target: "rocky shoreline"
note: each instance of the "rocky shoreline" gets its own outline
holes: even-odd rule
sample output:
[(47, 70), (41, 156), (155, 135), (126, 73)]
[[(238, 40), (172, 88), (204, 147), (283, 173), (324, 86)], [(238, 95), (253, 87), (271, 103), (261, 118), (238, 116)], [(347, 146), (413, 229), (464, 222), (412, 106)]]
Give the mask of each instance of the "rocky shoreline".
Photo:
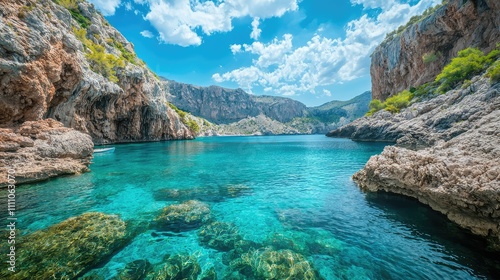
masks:
[(346, 137), (360, 141), (395, 141), (397, 146), (387, 146), (380, 155), (371, 157), (363, 169), (354, 174), (353, 178), (364, 191), (385, 191), (413, 197), (442, 213), (462, 227), (470, 230), (475, 234), (486, 237), (490, 242), (490, 249), (500, 251), (500, 83), (491, 84), (487, 78), (478, 76), (474, 78), (469, 87), (457, 89), (431, 99), (415, 103), (395, 115), (385, 111), (379, 111), (372, 116), (362, 118), (328, 134), (332, 137)]
[(69, 128), (65, 128), (63, 124), (52, 119), (47, 119), (39, 121), (29, 121), (16, 128), (0, 129), (0, 175), (0, 187), (6, 187), (8, 182), (7, 171), (10, 169), (14, 170), (15, 179), (17, 184), (40, 181), (53, 177), (64, 175), (77, 174), (89, 171), (88, 167), (93, 155), (93, 142), (89, 135)]

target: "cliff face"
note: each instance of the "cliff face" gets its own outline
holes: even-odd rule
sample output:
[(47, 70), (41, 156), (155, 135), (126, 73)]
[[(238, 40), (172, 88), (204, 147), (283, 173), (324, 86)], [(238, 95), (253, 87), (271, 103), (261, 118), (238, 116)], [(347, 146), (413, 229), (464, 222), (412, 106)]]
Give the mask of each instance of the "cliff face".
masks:
[(489, 51), (495, 47), (496, 43), (500, 42), (500, 2), (496, 0), (449, 0), (448, 3), (420, 21), (407, 27), (401, 34), (381, 44), (372, 55), (371, 71), (372, 83), (372, 98), (384, 100), (391, 95), (412, 87), (416, 87), (432, 80), (440, 73), (443, 67), (461, 50), (471, 46), (476, 47), (484, 51)]
[(203, 87), (186, 84), (168, 80), (164, 80), (164, 86), (169, 93), (168, 100), (180, 109), (188, 112), (195, 116), (203, 118), (215, 124), (211, 126), (204, 126), (201, 130), (200, 135), (257, 135), (325, 133), (364, 115), (367, 111), (371, 96), (370, 92), (366, 92), (348, 101), (333, 101), (317, 107), (308, 107), (300, 102), (287, 98), (271, 96), (258, 96), (249, 94), (240, 89), (233, 90), (215, 86)]
[(240, 89), (226, 89), (218, 86), (202, 87), (171, 81), (164, 81), (165, 85), (168, 89), (170, 93), (169, 101), (181, 109), (187, 111), (196, 116), (204, 118), (211, 122), (219, 124), (226, 124), (236, 122), (249, 117), (254, 117), (263, 114), (275, 120), (282, 122), (288, 122), (297, 117), (302, 117), (306, 115), (306, 106), (300, 102), (285, 98), (265, 96), (255, 96), (248, 94)]
[(134, 54), (132, 45), (97, 12), (92, 5), (82, 2), (73, 7), (63, 7), (49, 0), (35, 1), (1, 1), (0, 6), (2, 17), (0, 24), (0, 109), (0, 127), (16, 127), (26, 121), (35, 121), (51, 117), (61, 122), (66, 126), (90, 134), (95, 143), (104, 143), (192, 138), (192, 134), (179, 119), (178, 115), (166, 105), (166, 95), (161, 86), (160, 82)]
[(364, 117), (330, 133), (329, 136), (344, 137), (362, 141), (394, 141), (396, 146), (387, 146), (382, 154), (372, 157), (361, 171), (352, 176), (362, 189), (369, 191), (386, 191), (413, 197), (446, 215), (449, 219), (479, 235), (487, 237), (493, 250), (500, 250), (500, 83), (491, 84), (490, 79), (483, 76), (476, 76), (468, 87), (456, 89), (428, 100), (415, 103), (394, 115), (384, 110), (377, 112), (370, 117)]

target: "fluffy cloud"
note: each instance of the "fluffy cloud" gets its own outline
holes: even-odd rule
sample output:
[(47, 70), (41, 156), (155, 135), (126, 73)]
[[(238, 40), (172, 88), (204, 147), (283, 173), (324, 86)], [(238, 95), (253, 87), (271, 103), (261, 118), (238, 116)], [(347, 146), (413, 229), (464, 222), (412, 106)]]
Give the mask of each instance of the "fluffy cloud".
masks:
[(233, 81), (245, 89), (251, 91), (254, 86), (262, 87), (267, 92), (273, 92), (285, 95), (292, 95), (304, 92), (314, 93), (317, 87), (346, 82), (369, 74), (370, 55), (378, 44), (384, 39), (385, 34), (395, 29), (408, 21), (411, 16), (422, 13), (428, 6), (439, 4), (440, 0), (421, 0), (415, 5), (393, 1), (371, 0), (350, 0), (354, 4), (362, 4), (365, 9), (378, 8), (383, 9), (377, 16), (371, 17), (365, 14), (359, 18), (348, 23), (345, 28), (345, 37), (334, 39), (315, 34), (305, 45), (293, 48), (293, 35), (287, 34), (280, 40), (276, 39), (266, 44), (255, 42), (251, 45), (241, 45), (233, 54), (244, 52), (255, 55), (251, 66), (241, 68), (225, 73), (215, 73), (212, 78), (217, 82)]
[(93, 3), (105, 16), (109, 16), (114, 14), (117, 7), (119, 7), (121, 3), (121, 0), (89, 0), (89, 2)]
[(259, 18), (257, 17), (255, 18), (254, 18), (251, 25), (252, 25), (252, 31), (250, 35), (250, 39), (251, 38), (255, 40), (258, 40), (260, 36), (262, 30), (260, 29), (259, 28)]
[(238, 53), (242, 51), (242, 45), (238, 44), (234, 44), (230, 46), (230, 49), (233, 54), (234, 54)]
[(149, 38), (153, 38), (154, 36), (154, 35), (151, 31), (147, 30), (144, 30), (139, 33), (144, 37)]
[[(240, 18), (249, 16), (253, 18), (251, 38), (258, 39), (261, 31), (259, 28), (259, 19), (264, 19), (272, 17), (280, 17), (286, 12), (298, 9), (298, 0), (254, 0), (250, 1), (246, 0), (133, 0), (134, 3), (149, 6), (149, 11), (144, 18), (152, 24), (159, 34), (159, 40), (168, 44), (174, 44), (182, 46), (200, 45), (202, 41), (202, 35), (210, 35), (216, 32), (226, 32), (232, 30), (232, 20), (236, 18)], [(116, 9), (120, 4), (122, 0), (89, 0), (106, 16), (113, 15)], [(128, 1), (125, 8), (132, 9)]]

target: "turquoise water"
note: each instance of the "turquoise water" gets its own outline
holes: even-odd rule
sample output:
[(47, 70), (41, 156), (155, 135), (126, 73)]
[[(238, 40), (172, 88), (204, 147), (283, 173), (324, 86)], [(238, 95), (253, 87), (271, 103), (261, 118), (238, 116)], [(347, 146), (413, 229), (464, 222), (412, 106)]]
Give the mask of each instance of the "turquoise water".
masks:
[[(209, 204), (216, 220), (235, 223), (245, 239), (260, 243), (277, 232), (294, 237), (298, 244), (306, 240), (321, 239), (335, 247), (335, 254), (312, 253), (305, 256), (325, 279), (492, 279), (500, 277), (498, 258), (479, 249), (484, 243), (448, 221), (445, 217), (411, 199), (389, 194), (366, 194), (361, 192), (351, 179), (352, 174), (361, 168), (371, 156), (381, 152), (385, 145), (378, 143), (358, 143), (348, 140), (327, 138), (321, 135), (305, 136), (227, 137), (202, 138), (198, 140), (117, 145), (114, 154), (96, 154), (91, 166), (92, 172), (19, 187), (17, 195), (19, 226), (25, 234), (53, 225), (73, 216), (95, 211), (120, 215), (125, 221), (152, 221), (166, 205), (182, 202), (164, 195), (166, 190), (188, 191), (192, 196)], [(186, 253), (196, 255), (203, 270), (214, 267), (221, 280), (228, 267), (223, 264), (224, 253), (201, 246), (198, 241), (197, 230), (168, 234), (147, 228), (107, 262), (91, 271), (107, 278), (115, 276), (128, 262), (146, 258), (152, 263), (160, 263), (165, 254)], [(236, 196), (227, 195), (227, 186), (240, 188), (245, 190)]]

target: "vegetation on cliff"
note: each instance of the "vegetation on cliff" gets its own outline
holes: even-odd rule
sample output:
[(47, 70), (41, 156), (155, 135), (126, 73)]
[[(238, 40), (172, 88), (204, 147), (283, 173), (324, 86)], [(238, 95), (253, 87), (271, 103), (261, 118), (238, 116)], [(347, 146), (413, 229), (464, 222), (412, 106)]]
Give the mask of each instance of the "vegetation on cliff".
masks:
[(391, 40), (403, 33), (403, 31), (407, 29), (410, 26), (421, 21), (431, 15), (437, 10), (441, 7), (445, 5), (447, 2), (446, 0), (443, 0), (442, 3), (430, 8), (426, 9), (421, 15), (417, 15), (410, 18), (410, 20), (404, 25), (399, 26), (398, 29), (395, 30), (387, 34), (384, 40), (380, 45), (384, 45), (386, 42)]
[[(445, 66), (440, 74), (437, 75), (434, 82), (424, 84), (416, 88), (412, 87), (410, 89), (404, 90), (388, 98), (383, 102), (377, 99), (373, 99), (369, 105), (369, 112), (365, 115), (370, 116), (383, 109), (392, 113), (399, 113), (401, 109), (405, 108), (409, 106), (414, 97), (421, 97), (430, 96), (438, 94), (443, 94), (461, 84), (463, 88), (470, 86), (470, 79), (474, 76), (486, 71), (486, 75), (489, 77), (491, 82), (495, 82), (500, 80), (500, 42), (496, 48), (487, 54), (476, 48), (467, 48), (458, 52), (457, 57), (453, 58), (450, 63)], [(437, 57), (437, 54), (431, 54), (427, 57), (423, 57), (424, 61), (433, 59), (433, 55)]]
[[(193, 119), (189, 117), (192, 116), (188, 113), (178, 108), (173, 104), (169, 102), (168, 101), (168, 106), (172, 109), (180, 116), (181, 120), (189, 129), (195, 133), (197, 133), (200, 131), (200, 127), (196, 121)], [(204, 120), (204, 124), (206, 121), (207, 120)]]

